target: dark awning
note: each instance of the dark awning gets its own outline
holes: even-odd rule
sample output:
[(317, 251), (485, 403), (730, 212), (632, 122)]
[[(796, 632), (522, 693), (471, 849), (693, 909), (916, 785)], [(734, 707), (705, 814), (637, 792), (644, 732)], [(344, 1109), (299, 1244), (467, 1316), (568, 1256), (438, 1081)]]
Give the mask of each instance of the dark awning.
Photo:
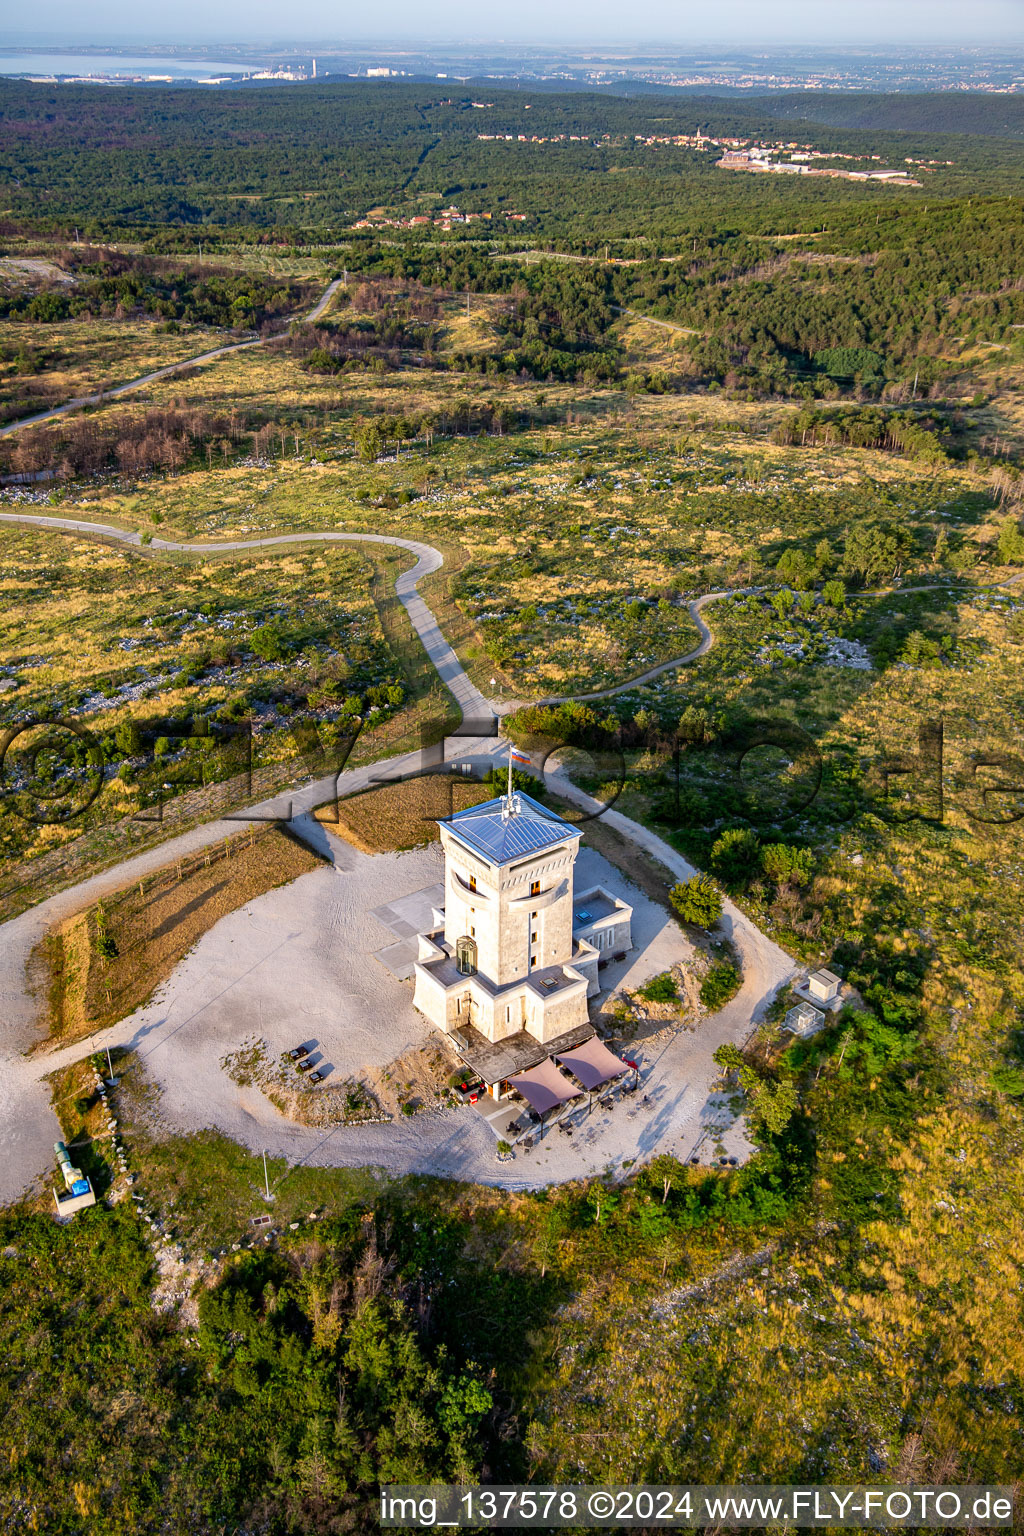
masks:
[(596, 1037), (587, 1041), (576, 1049), (557, 1056), (558, 1062), (574, 1075), (589, 1091), (631, 1069), (629, 1064), (616, 1056)]
[(580, 1096), (580, 1091), (558, 1068), (552, 1061), (548, 1060), (533, 1068), (510, 1079), (510, 1085), (516, 1089), (538, 1114), (543, 1114), (562, 1103)]

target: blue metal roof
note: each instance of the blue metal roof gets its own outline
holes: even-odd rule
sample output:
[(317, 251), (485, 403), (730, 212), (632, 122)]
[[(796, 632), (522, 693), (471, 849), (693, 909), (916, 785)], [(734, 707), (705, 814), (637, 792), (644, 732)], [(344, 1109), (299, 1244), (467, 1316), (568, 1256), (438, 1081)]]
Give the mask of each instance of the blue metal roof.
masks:
[(442, 823), (464, 845), (491, 863), (501, 865), (580, 835), (578, 828), (544, 807), (527, 794), (520, 792), (512, 798), (519, 808), (505, 818), (502, 813), (506, 797), (500, 797), (456, 813)]

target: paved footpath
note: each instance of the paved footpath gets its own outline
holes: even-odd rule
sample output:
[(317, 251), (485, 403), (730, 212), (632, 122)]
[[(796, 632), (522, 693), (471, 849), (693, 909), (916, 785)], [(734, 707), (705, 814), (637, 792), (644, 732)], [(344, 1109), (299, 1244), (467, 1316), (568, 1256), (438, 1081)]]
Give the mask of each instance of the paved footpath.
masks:
[[(290, 1157), (329, 1165), (378, 1163), (392, 1173), (435, 1172), (522, 1188), (592, 1174), (616, 1159), (641, 1158), (668, 1146), (680, 1153), (701, 1134), (716, 1070), (711, 1055), (720, 1042), (744, 1039), (779, 985), (793, 972), (793, 962), (729, 902), (721, 926), (736, 945), (744, 965), (744, 984), (738, 996), (694, 1034), (675, 1035), (644, 1077), (652, 1112), (618, 1109), (607, 1127), (595, 1116), (584, 1137), (536, 1152), (530, 1164), (495, 1165), (492, 1134), (478, 1117), (426, 1114), (403, 1126), (353, 1128), (325, 1137), (275, 1117), (276, 1125), (252, 1123), (260, 1144)], [(236, 818), (198, 827), (53, 896), (0, 928), (0, 1203), (14, 1199), (52, 1164), (52, 1144), (59, 1132), (45, 1075), (109, 1044), (127, 1044), (122, 1024), (63, 1049), (27, 1054), (38, 1041), (38, 1006), (27, 977), (28, 956), (47, 930), (98, 899), (187, 854), (216, 843), (247, 825)], [(494, 734), (495, 707), (470, 680), (416, 587), (421, 578), (442, 564), (441, 553), (425, 543), (382, 535), (331, 531), (208, 544), (153, 540), (150, 548), (204, 555), (219, 550), (243, 551), (304, 542), (352, 541), (394, 545), (416, 554), (417, 564), (398, 578), (395, 590), (441, 679), (461, 709), (467, 736), (446, 741), (445, 759), (492, 758), (503, 749)], [(416, 752), (287, 791), (250, 808), (261, 821), (275, 814), (298, 816), (338, 794), (351, 794), (387, 774), (409, 773), (424, 765)], [(132, 547), (140, 545), (140, 534), (96, 522), (0, 512), (0, 521), (105, 537)], [(658, 858), (679, 880), (691, 878), (694, 869), (656, 835), (612, 809), (606, 813), (609, 823)], [(694, 659), (711, 645), (711, 634), (695, 612), (702, 642), (688, 655), (656, 671)], [(591, 811), (598, 805), (564, 779), (559, 791)], [(468, 736), (478, 721), (480, 738)]]
[[(28, 427), (45, 424), (86, 407), (104, 404), (111, 400), (140, 390), (171, 376), (185, 368), (199, 366), (235, 352), (263, 346), (269, 341), (278, 340), (285, 332), (276, 332), (272, 335), (223, 345), (154, 370), (142, 376), (94, 393), (74, 398), (60, 405), (7, 424), (0, 428), (0, 437), (8, 436)], [(337, 278), (328, 287), (315, 307), (305, 318), (307, 322), (314, 322), (321, 317), (342, 280)]]

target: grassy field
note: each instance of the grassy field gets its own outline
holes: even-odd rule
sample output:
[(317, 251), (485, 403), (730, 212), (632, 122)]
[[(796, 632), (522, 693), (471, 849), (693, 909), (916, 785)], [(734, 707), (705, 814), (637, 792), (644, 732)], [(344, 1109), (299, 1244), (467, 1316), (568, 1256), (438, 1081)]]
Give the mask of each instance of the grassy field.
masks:
[(93, 394), (234, 340), (230, 332), (196, 325), (183, 325), (177, 333), (168, 334), (165, 327), (146, 320), (76, 320), (42, 328), (33, 322), (0, 320), (0, 423), (34, 413), (82, 395)]
[(381, 787), (333, 801), (315, 812), (321, 823), (366, 854), (403, 851), (438, 840), (437, 820), (493, 797), (493, 790), (483, 785), (448, 776), (433, 775)]
[[(757, 1158), (733, 1173), (656, 1165), (533, 1197), (343, 1171), (272, 1168), (274, 1226), (329, 1216), (328, 1232), (367, 1231), (419, 1302), (423, 1337), (477, 1363), (503, 1399), (488, 1429), (492, 1476), (536, 1481), (1011, 1480), (1018, 1476), (1024, 1369), (1020, 1340), (1022, 1065), (1020, 748), (1024, 604), (1009, 581), (1023, 565), (1000, 531), (1019, 512), (1015, 458), (1024, 448), (1013, 347), (959, 359), (942, 403), (960, 458), (784, 437), (799, 403), (745, 399), (737, 389), (667, 394), (403, 365), (314, 374), (284, 348), (240, 355), (117, 409), (137, 414), (178, 401), (247, 419), (226, 448), (198, 449), (179, 472), (62, 481), (43, 504), (176, 537), (338, 527), (425, 538), (446, 556), (423, 590), (477, 683), (519, 700), (615, 685), (694, 644), (686, 601), (711, 589), (732, 593), (706, 610), (716, 643), (698, 662), (596, 705), (587, 726), (623, 745), (620, 808), (654, 828), (703, 868), (799, 960), (837, 969), (862, 1001), (805, 1049), (789, 1046), (772, 1018), (748, 1056), (772, 1091), (796, 1096), (782, 1129), (759, 1128)], [(46, 535), (7, 531), (5, 646), (9, 718), (59, 702), (114, 737), (107, 790), (126, 816), (143, 798), (114, 728), (125, 719), (155, 732), (157, 714), (244, 704), (267, 723), (266, 760), (284, 760), (296, 700), (341, 731), (350, 693), (369, 717), (373, 686), (401, 687), (356, 753), (415, 745), (418, 722), (444, 705), (391, 590), (403, 557), (297, 550), (272, 559), (147, 562)], [(245, 1239), (263, 1208), (261, 1163), (215, 1136), (165, 1140), (152, 1133), (142, 1072), (126, 1059), (120, 1100), (141, 1185), (167, 1222), (204, 1258)], [(417, 781), (341, 802), (342, 832), (366, 850), (413, 846), (428, 834), (440, 782)], [(441, 408), (508, 406), (502, 432), (428, 430), (366, 453), (366, 426)], [(441, 356), (499, 346), (496, 306), (444, 303)], [(626, 318), (617, 332), (631, 370), (671, 369), (677, 343), (667, 333)], [(587, 839), (663, 903), (669, 878), (598, 821)], [(65, 841), (56, 827), (7, 834), (15, 855)], [(91, 1134), (80, 1082), (67, 1080), (68, 1134)], [(160, 762), (169, 782), (206, 749), (176, 745)], [(920, 727), (943, 723), (943, 764), (921, 755)], [(261, 659), (250, 637), (268, 628), (284, 656)], [(882, 793), (884, 763), (907, 770)]]
[[(0, 620), (0, 679), (7, 722), (53, 715), (91, 733), (85, 777), (103, 788), (81, 811), (69, 779), (61, 806), (42, 808), (31, 792), (6, 799), (0, 818), (0, 843), (9, 862), (40, 854), (131, 816), (159, 819), (165, 804), (192, 788), (295, 758), (302, 773), (329, 760), (362, 727), (356, 761), (393, 748), (388, 730), (407, 698), (414, 703), (419, 680), (407, 676), (385, 635), (373, 592), (376, 565), (357, 548), (300, 549), (211, 560), (148, 558), (64, 535), (2, 527), (4, 618)], [(9, 782), (36, 783), (16, 776), (18, 758), (36, 737), (18, 735), (5, 762)], [(396, 644), (410, 651), (408, 623), (388, 611), (386, 621)], [(60, 738), (70, 752), (71, 726)], [(401, 729), (414, 729), (414, 713)]]
[(43, 956), (49, 972), (50, 1034), (64, 1042), (83, 1037), (139, 1009), (197, 942), (222, 917), (269, 891), (321, 866), (318, 856), (273, 825), (259, 832), (250, 831), (156, 873), (66, 921), (43, 942)]

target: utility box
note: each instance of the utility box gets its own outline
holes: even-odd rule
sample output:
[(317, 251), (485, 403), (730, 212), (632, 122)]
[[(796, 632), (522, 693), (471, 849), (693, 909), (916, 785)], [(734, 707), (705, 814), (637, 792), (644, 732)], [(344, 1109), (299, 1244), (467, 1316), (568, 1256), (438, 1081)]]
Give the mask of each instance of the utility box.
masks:
[(838, 996), (842, 980), (824, 968), (811, 973), (806, 984), (806, 989), (817, 1002), (830, 1003)]
[(83, 1175), (81, 1170), (73, 1166), (67, 1148), (63, 1142), (53, 1144), (58, 1164), (66, 1187), (65, 1191), (54, 1190), (54, 1198), (59, 1216), (66, 1216), (96, 1203), (95, 1196), (89, 1179)]

